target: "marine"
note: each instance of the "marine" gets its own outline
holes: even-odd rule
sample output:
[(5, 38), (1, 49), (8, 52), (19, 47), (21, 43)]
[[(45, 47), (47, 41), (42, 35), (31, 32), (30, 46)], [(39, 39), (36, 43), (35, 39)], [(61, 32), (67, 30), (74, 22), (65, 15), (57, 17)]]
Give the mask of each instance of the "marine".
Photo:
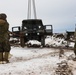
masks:
[(9, 41), (9, 24), (6, 19), (7, 17), (8, 16), (4, 13), (1, 13), (0, 16), (0, 61), (5, 61), (7, 63), (10, 61), (8, 59), (10, 51), (11, 49)]

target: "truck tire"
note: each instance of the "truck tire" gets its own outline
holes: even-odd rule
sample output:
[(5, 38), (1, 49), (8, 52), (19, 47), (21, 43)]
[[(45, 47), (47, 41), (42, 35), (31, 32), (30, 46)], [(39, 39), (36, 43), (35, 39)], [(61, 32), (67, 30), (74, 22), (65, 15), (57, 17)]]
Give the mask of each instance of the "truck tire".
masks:
[(41, 46), (44, 47), (45, 45), (45, 36), (41, 37)]
[(24, 38), (22, 38), (24, 37), (20, 38), (20, 43), (21, 47), (24, 47), (25, 45)]

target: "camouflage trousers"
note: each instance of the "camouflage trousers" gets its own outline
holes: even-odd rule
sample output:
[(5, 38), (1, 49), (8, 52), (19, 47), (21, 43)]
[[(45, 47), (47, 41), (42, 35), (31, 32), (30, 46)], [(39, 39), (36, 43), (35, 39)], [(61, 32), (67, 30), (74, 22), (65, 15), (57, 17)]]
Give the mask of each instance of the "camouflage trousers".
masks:
[(0, 52), (9, 52), (11, 48), (10, 45), (9, 41), (3, 41), (5, 42), (0, 42)]

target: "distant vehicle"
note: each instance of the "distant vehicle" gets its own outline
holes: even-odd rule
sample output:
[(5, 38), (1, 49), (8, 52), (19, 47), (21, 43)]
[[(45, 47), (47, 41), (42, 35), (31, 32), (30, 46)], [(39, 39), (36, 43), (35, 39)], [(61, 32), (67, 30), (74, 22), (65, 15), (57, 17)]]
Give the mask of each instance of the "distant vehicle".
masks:
[(74, 42), (75, 40), (75, 31), (66, 31), (67, 35), (66, 36), (66, 40)]
[[(40, 44), (43, 46), (45, 46), (45, 37), (48, 35), (52, 35), (53, 33), (53, 29), (52, 25), (43, 25), (42, 20), (41, 19), (37, 19), (36, 10), (35, 4), (35, 0), (30, 1), (32, 0), (28, 0), (28, 10), (27, 19), (22, 21), (22, 26), (20, 27), (21, 26), (12, 27), (12, 30), (13, 36), (11, 37), (16, 38), (20, 38), (20, 43), (22, 47), (24, 47), (26, 42), (28, 42), (30, 40), (36, 40), (42, 43)], [(33, 9), (33, 14), (34, 12), (33, 16), (34, 14), (34, 19), (31, 19), (31, 13), (32, 15), (31, 11), (32, 12), (31, 10)], [(30, 8), (33, 7), (32, 9)], [(34, 6), (31, 6), (32, 5)]]
[(40, 44), (43, 46), (45, 46), (45, 37), (48, 35), (52, 35), (53, 33), (53, 29), (52, 25), (43, 25), (42, 20), (40, 19), (26, 19), (28, 20), (23, 20), (22, 22), (22, 26), (20, 27), (21, 26), (12, 27), (12, 30), (13, 36), (11, 37), (16, 38), (20, 38), (20, 43), (22, 47), (24, 47), (26, 42), (28, 42), (30, 40), (37, 40), (42, 43)]

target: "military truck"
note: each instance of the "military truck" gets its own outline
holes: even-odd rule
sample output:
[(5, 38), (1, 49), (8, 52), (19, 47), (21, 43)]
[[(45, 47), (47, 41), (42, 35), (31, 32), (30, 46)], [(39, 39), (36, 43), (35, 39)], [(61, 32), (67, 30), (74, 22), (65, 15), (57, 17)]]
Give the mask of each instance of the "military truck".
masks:
[(12, 27), (13, 38), (20, 38), (20, 41), (21, 47), (24, 47), (26, 42), (28, 42), (30, 40), (36, 40), (40, 41), (42, 46), (45, 46), (45, 37), (48, 35), (52, 35), (53, 33), (53, 29), (52, 25), (43, 25), (42, 20), (40, 19), (27, 19), (22, 21), (22, 26), (20, 27), (21, 26)]

